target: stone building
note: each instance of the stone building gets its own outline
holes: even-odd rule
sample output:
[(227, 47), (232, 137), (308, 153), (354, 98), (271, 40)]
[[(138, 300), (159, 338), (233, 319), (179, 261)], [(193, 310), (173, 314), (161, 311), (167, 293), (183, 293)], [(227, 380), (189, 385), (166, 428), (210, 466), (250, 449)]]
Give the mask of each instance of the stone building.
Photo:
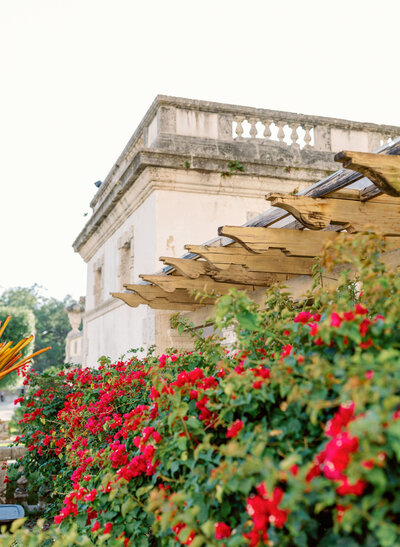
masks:
[(139, 273), (158, 271), (162, 266), (159, 257), (165, 255), (178, 257), (183, 254), (185, 243), (200, 244), (212, 238), (220, 225), (240, 225), (265, 212), (268, 206), (264, 195), (269, 192), (297, 193), (316, 181), (324, 178), (338, 168), (333, 159), (335, 153), (343, 149), (373, 151), (398, 132), (398, 128), (373, 124), (163, 96), (158, 95), (92, 200), (92, 215), (72, 245), (87, 263), (86, 310), (83, 319), (83, 362), (93, 367), (101, 354), (116, 358), (131, 348), (155, 345), (160, 352), (168, 342), (168, 311), (150, 309), (147, 305), (131, 308), (110, 296), (110, 292), (121, 291), (126, 283), (140, 283)]

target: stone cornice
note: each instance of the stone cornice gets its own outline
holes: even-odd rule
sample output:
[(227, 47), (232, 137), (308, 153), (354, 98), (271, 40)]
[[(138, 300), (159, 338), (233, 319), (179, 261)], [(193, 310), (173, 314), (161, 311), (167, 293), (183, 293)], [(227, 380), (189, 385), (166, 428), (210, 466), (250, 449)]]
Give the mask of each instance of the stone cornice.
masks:
[[(91, 206), (95, 207), (103, 198), (114, 181), (119, 178), (121, 173), (126, 167), (138, 147), (146, 147), (147, 131), (149, 124), (158, 114), (161, 108), (168, 110), (175, 109), (182, 109), (189, 111), (218, 114), (221, 118), (230, 118), (234, 117), (266, 119), (278, 123), (283, 120), (287, 123), (292, 123), (307, 126), (318, 126), (328, 128), (336, 128), (349, 131), (353, 130), (399, 136), (399, 130), (397, 126), (361, 122), (321, 116), (313, 116), (290, 112), (213, 102), (161, 95), (157, 95), (149, 108), (108, 174), (91, 202)], [(167, 125), (160, 133), (171, 133), (175, 134), (175, 130)]]
[[(155, 189), (175, 190), (216, 194), (220, 193), (256, 197), (260, 192), (244, 181), (250, 177), (310, 183), (317, 178), (322, 178), (335, 169), (335, 164), (332, 160), (332, 153), (289, 149), (280, 145), (254, 145), (249, 149), (249, 144), (235, 143), (228, 146), (235, 157), (245, 165), (245, 172), (235, 175), (235, 184), (232, 184), (232, 177), (223, 178), (220, 174), (227, 170), (227, 164), (234, 158), (221, 155), (221, 151), (214, 145), (215, 156), (209, 152), (212, 145), (208, 146), (207, 155), (190, 156), (186, 153), (175, 153), (163, 150), (147, 149), (138, 151), (119, 181), (109, 193), (101, 205), (93, 214), (73, 244), (74, 250), (80, 253), (86, 261), (92, 257), (99, 244), (92, 246), (90, 253), (86, 244), (101, 225), (101, 233), (97, 232), (96, 239), (105, 241)], [(185, 161), (189, 161), (191, 167), (185, 171), (185, 182), (170, 183), (165, 175), (165, 169), (182, 170)], [(118, 207), (118, 214), (114, 214), (118, 203), (148, 168), (152, 169), (153, 178), (146, 177), (146, 185), (139, 184), (134, 192), (130, 192), (129, 201), (124, 200), (124, 207)], [(215, 185), (205, 182), (190, 183), (191, 174), (196, 173), (215, 173), (219, 180)], [(163, 170), (164, 175), (162, 180), (158, 180), (155, 170)], [(114, 218), (110, 224), (110, 214)], [(243, 185), (239, 182), (243, 178)], [(288, 163), (293, 166), (288, 168)]]

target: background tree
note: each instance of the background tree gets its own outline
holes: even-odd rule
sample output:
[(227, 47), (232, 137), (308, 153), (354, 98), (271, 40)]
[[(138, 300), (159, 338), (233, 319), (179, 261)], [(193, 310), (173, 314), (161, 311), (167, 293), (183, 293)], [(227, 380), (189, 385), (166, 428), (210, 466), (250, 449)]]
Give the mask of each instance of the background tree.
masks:
[[(35, 350), (48, 346), (53, 348), (34, 359), (34, 368), (38, 371), (42, 371), (53, 365), (58, 365), (64, 362), (65, 358), (65, 342), (67, 334), (71, 329), (68, 318), (65, 312), (65, 307), (72, 303), (72, 298), (68, 294), (62, 301), (52, 297), (48, 298), (44, 296), (40, 293), (40, 287), (36, 284), (30, 287), (17, 287), (6, 289), (0, 297), (0, 306), (11, 306), (15, 309), (20, 309), (31, 310), (34, 317), (35, 341), (34, 339)], [(31, 332), (20, 332), (21, 336), (25, 336)]]
[[(0, 342), (7, 342), (11, 341), (15, 343), (19, 342), (22, 338), (26, 338), (31, 334), (35, 334), (35, 318), (32, 310), (22, 306), (4, 306), (0, 300), (0, 323), (2, 324), (8, 316), (11, 316), (12, 318), (1, 338)], [(0, 380), (0, 389), (13, 386), (17, 383), (18, 376), (15, 372), (6, 376)], [(34, 349), (34, 342), (31, 342), (22, 352), (23, 356), (26, 356), (32, 353)]]

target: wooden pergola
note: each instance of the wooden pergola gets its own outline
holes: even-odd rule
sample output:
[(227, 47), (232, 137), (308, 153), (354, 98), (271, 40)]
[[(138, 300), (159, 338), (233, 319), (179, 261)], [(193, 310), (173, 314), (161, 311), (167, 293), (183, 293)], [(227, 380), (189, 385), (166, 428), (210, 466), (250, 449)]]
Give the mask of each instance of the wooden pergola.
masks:
[[(332, 175), (298, 194), (271, 193), (265, 197), (273, 207), (243, 226), (224, 226), (218, 229), (218, 237), (203, 245), (185, 245), (188, 253), (180, 258), (162, 256), (160, 260), (166, 265), (162, 271), (151, 275), (141, 275), (142, 283), (124, 285), (126, 291), (111, 293), (113, 297), (118, 298), (133, 307), (147, 303), (152, 309), (192, 311), (214, 303), (214, 297), (225, 294), (233, 287), (250, 293), (261, 287), (302, 275), (311, 275), (313, 265), (327, 241), (334, 241), (340, 231), (345, 230), (352, 235), (371, 227), (386, 238), (389, 249), (400, 249), (400, 139), (383, 146), (379, 153), (341, 152), (334, 157), (345, 166)], [(211, 296), (199, 299), (193, 294), (196, 290)]]

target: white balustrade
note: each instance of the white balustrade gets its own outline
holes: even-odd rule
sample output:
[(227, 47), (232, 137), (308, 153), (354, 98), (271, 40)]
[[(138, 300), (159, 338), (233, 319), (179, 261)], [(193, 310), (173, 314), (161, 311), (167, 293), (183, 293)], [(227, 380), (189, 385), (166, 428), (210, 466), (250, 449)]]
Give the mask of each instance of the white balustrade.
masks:
[(239, 141), (254, 140), (256, 139), (262, 143), (267, 143), (270, 141), (276, 141), (285, 146), (290, 146), (294, 148), (309, 149), (314, 147), (314, 141), (313, 134), (314, 126), (311, 124), (302, 124), (296, 121), (292, 122), (283, 120), (260, 119), (253, 117), (234, 116), (232, 127), (232, 136), (234, 140)]

